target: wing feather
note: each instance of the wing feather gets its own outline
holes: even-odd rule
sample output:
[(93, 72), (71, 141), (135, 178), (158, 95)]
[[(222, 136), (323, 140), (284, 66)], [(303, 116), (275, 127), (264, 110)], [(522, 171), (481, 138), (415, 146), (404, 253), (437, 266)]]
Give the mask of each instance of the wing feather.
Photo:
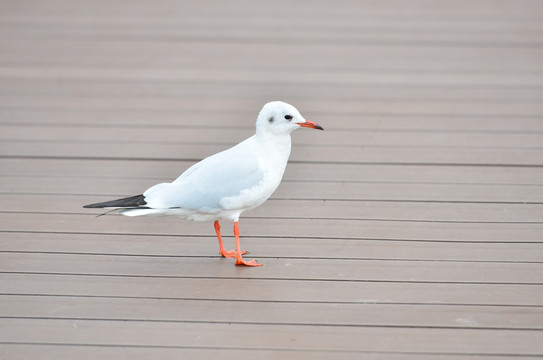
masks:
[(252, 188), (260, 183), (264, 176), (256, 156), (245, 151), (245, 145), (251, 138), (232, 148), (209, 157), (192, 166), (173, 182), (156, 185), (147, 190), (144, 194), (147, 205), (152, 208), (173, 208), (177, 207), (202, 211), (222, 210), (221, 199), (227, 197), (239, 195), (243, 190)]

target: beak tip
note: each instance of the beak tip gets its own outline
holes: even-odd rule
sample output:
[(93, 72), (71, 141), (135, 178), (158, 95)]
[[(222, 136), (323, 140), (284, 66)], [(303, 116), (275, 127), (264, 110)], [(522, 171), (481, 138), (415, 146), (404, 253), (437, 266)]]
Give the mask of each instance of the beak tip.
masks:
[(304, 123), (298, 123), (301, 127), (305, 127), (319, 130), (323, 130), (325, 129), (321, 126), (313, 122), (305, 120), (307, 121)]

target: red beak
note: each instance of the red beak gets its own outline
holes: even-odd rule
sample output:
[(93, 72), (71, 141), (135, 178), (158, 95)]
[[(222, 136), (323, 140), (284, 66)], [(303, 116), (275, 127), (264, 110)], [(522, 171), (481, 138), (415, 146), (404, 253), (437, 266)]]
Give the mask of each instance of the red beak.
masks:
[(301, 127), (305, 127), (314, 129), (323, 130), (325, 129), (321, 127), (321, 126), (313, 122), (305, 120), (307, 121), (304, 123), (298, 123)]

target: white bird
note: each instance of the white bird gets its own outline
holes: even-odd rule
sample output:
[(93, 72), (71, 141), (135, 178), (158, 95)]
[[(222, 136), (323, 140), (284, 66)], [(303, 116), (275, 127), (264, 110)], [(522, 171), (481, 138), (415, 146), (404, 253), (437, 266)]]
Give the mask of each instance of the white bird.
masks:
[[(125, 216), (160, 215), (168, 215), (194, 221), (214, 221), (215, 230), (219, 241), (220, 253), (223, 257), (236, 258), (236, 265), (261, 266), (256, 260), (245, 261), (242, 257), (246, 252), (240, 250), (238, 219), (244, 211), (255, 208), (265, 202), (280, 184), (291, 150), (291, 140), (290, 133), (300, 127), (304, 127), (323, 130), (321, 126), (306, 120), (294, 106), (280, 101), (274, 101), (264, 105), (256, 120), (256, 133), (252, 136), (231, 148), (208, 157), (192, 166), (171, 183), (161, 183), (153, 186), (140, 195), (83, 206), (87, 208), (111, 208)], [(222, 241), (219, 220), (223, 219), (234, 221), (234, 233), (236, 241), (236, 250), (226, 251)]]

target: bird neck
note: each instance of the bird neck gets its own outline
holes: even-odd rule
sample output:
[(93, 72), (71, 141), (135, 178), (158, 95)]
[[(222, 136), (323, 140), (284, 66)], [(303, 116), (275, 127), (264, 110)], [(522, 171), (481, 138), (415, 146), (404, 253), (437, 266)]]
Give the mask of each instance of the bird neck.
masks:
[(273, 133), (263, 130), (265, 131), (257, 131), (255, 135), (256, 139), (262, 144), (266, 147), (268, 147), (275, 152), (285, 152), (290, 153), (291, 145), (291, 140), (290, 133), (280, 133), (282, 134)]

